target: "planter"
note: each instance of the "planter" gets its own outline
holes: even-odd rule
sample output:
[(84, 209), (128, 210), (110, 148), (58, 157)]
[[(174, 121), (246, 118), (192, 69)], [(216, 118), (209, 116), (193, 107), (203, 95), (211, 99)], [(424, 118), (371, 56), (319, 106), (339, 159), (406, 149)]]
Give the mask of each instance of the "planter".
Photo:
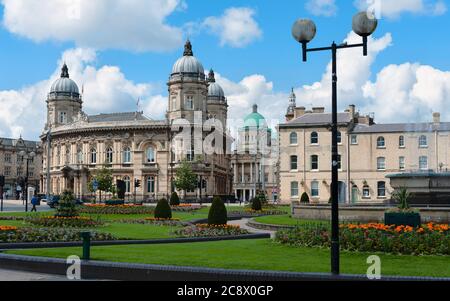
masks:
[(420, 227), (421, 223), (421, 218), (419, 213), (410, 212), (404, 213), (406, 212), (385, 212), (384, 222), (385, 220), (385, 225), (391, 225), (402, 226), (400, 225), (415, 227)]
[(107, 200), (106, 202), (105, 200), (105, 205), (110, 206), (124, 205), (125, 204), (124, 200)]

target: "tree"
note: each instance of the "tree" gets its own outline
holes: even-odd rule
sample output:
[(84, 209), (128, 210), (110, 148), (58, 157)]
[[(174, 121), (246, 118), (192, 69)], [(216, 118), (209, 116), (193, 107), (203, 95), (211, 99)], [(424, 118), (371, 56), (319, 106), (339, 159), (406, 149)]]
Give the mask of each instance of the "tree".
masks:
[(259, 196), (255, 196), (257, 197), (253, 198), (251, 205), (252, 209), (256, 211), (260, 211), (262, 210), (262, 206), (261, 199)]
[(300, 202), (303, 203), (309, 203), (310, 201), (308, 194), (305, 192), (304, 192), (301, 197)]
[(197, 175), (192, 171), (192, 167), (190, 163), (185, 160), (183, 160), (179, 168), (177, 169), (176, 174), (174, 181), (175, 187), (178, 189), (182, 190), (184, 193), (184, 198), (185, 196), (187, 191), (193, 190), (197, 188), (198, 184), (198, 182)]
[(170, 200), (170, 205), (173, 206), (179, 206), (180, 204), (180, 200), (178, 194), (175, 192), (174, 191), (171, 195)]
[(158, 202), (154, 212), (154, 217), (158, 219), (171, 219), (172, 217), (172, 213), (171, 208), (167, 200), (166, 199), (162, 199), (159, 201)]
[(226, 225), (227, 223), (227, 211), (225, 205), (222, 200), (218, 197), (216, 195), (213, 200), (212, 204), (209, 211), (208, 218), (208, 224), (211, 225)]
[(110, 193), (114, 192), (113, 191), (113, 180), (112, 171), (104, 166), (103, 168), (96, 173), (94, 178), (91, 180), (90, 184), (89, 184), (93, 191), (93, 182), (97, 180), (98, 186), (98, 188), (100, 195), (99, 197), (101, 202), (102, 199), (101, 192)]
[(61, 194), (60, 198), (58, 206), (57, 205), (55, 216), (58, 217), (75, 217), (79, 215), (78, 211), (76, 207), (76, 201), (74, 196), (72, 192), (70, 191), (65, 191)]

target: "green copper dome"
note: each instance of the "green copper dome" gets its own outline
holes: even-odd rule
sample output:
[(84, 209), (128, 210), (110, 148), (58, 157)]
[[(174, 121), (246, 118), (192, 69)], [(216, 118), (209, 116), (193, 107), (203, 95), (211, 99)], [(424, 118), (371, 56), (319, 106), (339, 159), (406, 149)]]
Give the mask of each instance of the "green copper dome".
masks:
[(243, 129), (266, 127), (267, 127), (267, 123), (264, 116), (257, 112), (257, 105), (253, 105), (253, 112), (247, 116), (244, 120), (244, 125)]

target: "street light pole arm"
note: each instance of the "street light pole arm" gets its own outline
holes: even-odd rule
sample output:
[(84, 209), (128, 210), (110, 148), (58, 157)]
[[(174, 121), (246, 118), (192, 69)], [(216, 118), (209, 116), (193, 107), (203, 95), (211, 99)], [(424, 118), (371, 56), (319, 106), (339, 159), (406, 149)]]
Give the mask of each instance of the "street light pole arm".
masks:
[[(351, 44), (344, 43), (335, 47), (335, 49), (343, 49), (350, 48), (363, 47), (363, 55), (367, 57), (368, 51), (368, 41), (367, 37), (363, 37), (363, 43)], [(306, 42), (302, 42), (302, 54), (303, 62), (307, 62), (307, 54), (308, 52), (329, 51), (333, 50), (333, 44), (332, 46), (324, 47), (308, 48)]]

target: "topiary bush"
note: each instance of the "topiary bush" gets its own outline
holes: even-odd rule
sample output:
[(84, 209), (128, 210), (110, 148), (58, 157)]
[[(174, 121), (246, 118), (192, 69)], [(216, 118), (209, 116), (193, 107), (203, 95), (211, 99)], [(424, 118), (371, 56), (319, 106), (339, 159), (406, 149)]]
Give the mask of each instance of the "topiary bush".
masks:
[(76, 201), (74, 196), (72, 192), (70, 191), (65, 191), (61, 194), (60, 198), (58, 206), (57, 205), (55, 216), (58, 217), (74, 217), (79, 216), (79, 213), (76, 205)]
[(157, 219), (171, 219), (172, 217), (172, 211), (170, 206), (167, 200), (166, 199), (162, 199), (159, 201), (158, 202), (154, 212), (154, 217)]
[(218, 197), (216, 195), (213, 200), (208, 216), (208, 224), (211, 225), (223, 225), (227, 224), (227, 211), (225, 205), (222, 200)]
[(251, 206), (252, 210), (257, 211), (261, 211), (262, 209), (262, 204), (261, 200), (259, 196), (256, 196), (251, 202)]
[(170, 200), (170, 205), (173, 206), (179, 206), (180, 204), (180, 200), (178, 194), (175, 192), (174, 191), (171, 195)]
[(310, 203), (310, 200), (308, 195), (305, 191), (301, 196), (300, 202), (304, 204)]

